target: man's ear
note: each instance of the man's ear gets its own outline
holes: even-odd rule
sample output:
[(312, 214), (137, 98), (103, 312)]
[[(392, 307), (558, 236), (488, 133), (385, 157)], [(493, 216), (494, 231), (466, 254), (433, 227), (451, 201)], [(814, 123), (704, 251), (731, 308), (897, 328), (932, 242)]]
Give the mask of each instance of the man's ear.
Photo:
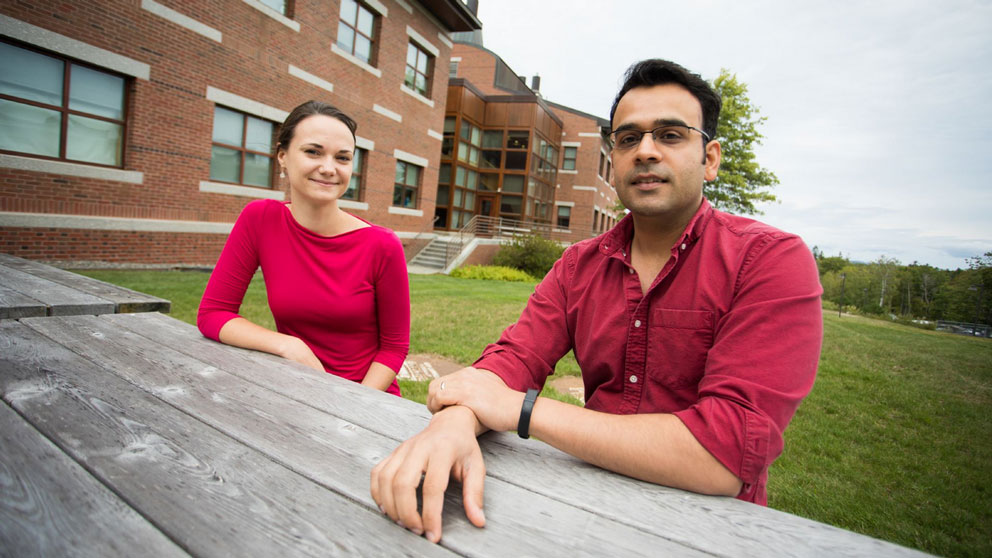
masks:
[(719, 142), (715, 140), (708, 142), (704, 149), (704, 153), (705, 157), (703, 162), (704, 166), (704, 179), (707, 181), (712, 181), (716, 179), (721, 160), (722, 150)]

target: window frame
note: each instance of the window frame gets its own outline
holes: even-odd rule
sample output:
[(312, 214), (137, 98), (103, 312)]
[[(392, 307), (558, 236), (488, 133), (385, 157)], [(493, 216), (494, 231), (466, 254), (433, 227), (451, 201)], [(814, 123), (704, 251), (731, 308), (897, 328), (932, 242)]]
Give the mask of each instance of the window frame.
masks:
[[(334, 41), (337, 47), (356, 59), (373, 67), (377, 67), (378, 52), (380, 29), (380, 13), (360, 0), (353, 0), (356, 5), (355, 22), (346, 22), (343, 18), (341, 12), (344, 8), (346, 0), (341, 2), (338, 14), (338, 31)], [(358, 30), (358, 20), (363, 9), (372, 16), (372, 35), (368, 36)], [(369, 59), (365, 60), (355, 52), (358, 35), (367, 38), (370, 44), (369, 51)], [(342, 24), (347, 26), (353, 33), (350, 47), (341, 43), (340, 28)]]
[[(435, 57), (421, 45), (412, 39), (408, 43), (407, 54), (407, 58), (405, 62), (404, 81), (404, 86), (426, 98), (431, 98), (432, 90), (432, 78), (434, 71), (435, 61)], [(410, 66), (409, 62), (410, 50), (411, 47), (417, 51), (417, 63), (420, 59), (420, 56), (424, 56), (427, 60), (425, 72), (421, 73), (416, 66)], [(425, 90), (422, 91), (416, 87), (416, 75), (424, 76)], [(413, 83), (409, 83), (409, 77), (408, 73), (411, 69), (414, 74)]]
[[(208, 173), (211, 182), (237, 185), (247, 187), (274, 190), (279, 187), (275, 179), (278, 162), (275, 155), (271, 151), (276, 142), (276, 135), (280, 124), (221, 104), (214, 104), (214, 124), (216, 124), (217, 108), (238, 114), (242, 117), (242, 129), (241, 146), (236, 146), (218, 142), (213, 139), (213, 128), (211, 138), (211, 150), (215, 146), (239, 152), (239, 182), (231, 182), (216, 178)], [(248, 149), (245, 145), (248, 131), (247, 118), (251, 118), (268, 123), (272, 127), (270, 137), (270, 152), (264, 152)], [(269, 186), (244, 183), (244, 177), (246, 153), (264, 156), (270, 160), (268, 176)], [(213, 162), (213, 155), (211, 151), (211, 167)]]
[[(577, 170), (576, 168), (578, 151), (578, 147), (572, 146), (562, 146), (562, 170)], [(569, 155), (569, 150), (571, 150), (571, 158)], [(570, 162), (571, 166), (568, 166)]]
[[(129, 129), (128, 122), (131, 115), (131, 101), (132, 77), (55, 52), (50, 51), (27, 44), (5, 38), (0, 38), (2, 43), (62, 62), (62, 87), (60, 105), (53, 105), (7, 94), (0, 93), (0, 100), (56, 112), (60, 115), (58, 157), (22, 151), (0, 149), (0, 153), (39, 159), (123, 170), (127, 162), (127, 152), (126, 148)], [(122, 100), (120, 120), (70, 108), (70, 98), (72, 71), (74, 65), (85, 69), (121, 79)], [(119, 161), (117, 165), (69, 158), (68, 154), (69, 116), (75, 116), (110, 123), (120, 126), (120, 136), (117, 156)]]
[[(339, 199), (359, 202), (364, 201), (365, 195), (365, 178), (367, 174), (369, 150), (356, 146), (355, 149), (352, 162), (352, 171), (348, 186)], [(352, 189), (352, 185), (354, 186), (355, 197), (346, 197)]]
[[(397, 160), (397, 171), (402, 164), (405, 167), (403, 172), (404, 182), (396, 182), (395, 177), (398, 172), (394, 174), (394, 187), (392, 205), (394, 207), (409, 209), (418, 209), (420, 205), (420, 194), (423, 177), (423, 167), (407, 161), (401, 160)], [(408, 166), (417, 169), (416, 178), (416, 184), (410, 184), (406, 182), (407, 172)], [(409, 206), (402, 204), (404, 198), (407, 191), (412, 192), (413, 205)], [(396, 204), (397, 193), (400, 192), (400, 204)]]
[[(556, 227), (566, 229), (570, 229), (571, 206), (563, 205), (558, 205), (556, 212)], [(562, 210), (565, 210), (566, 215), (562, 216)]]

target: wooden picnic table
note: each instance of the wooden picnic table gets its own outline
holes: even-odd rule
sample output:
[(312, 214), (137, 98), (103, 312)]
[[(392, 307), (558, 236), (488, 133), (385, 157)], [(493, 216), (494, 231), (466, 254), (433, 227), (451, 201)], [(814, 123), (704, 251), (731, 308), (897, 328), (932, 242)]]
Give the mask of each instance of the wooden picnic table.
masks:
[(645, 483), (593, 467), (535, 440), (522, 440), (511, 433), (487, 433), (480, 438), (487, 465), (484, 530), (473, 527), (464, 516), (459, 486), (453, 485), (446, 494), (443, 539), (438, 546), (399, 527), (379, 512), (369, 494), (370, 469), (404, 440), (420, 431), (431, 417), (424, 406), (268, 355), (226, 346), (203, 338), (194, 327), (158, 313), (27, 318), (0, 322), (0, 552), (10, 556), (374, 556), (397, 555), (420, 556), (914, 556), (917, 551), (785, 513), (728, 498), (709, 497)]
[(0, 319), (29, 317), (136, 312), (169, 312), (172, 307), (170, 301), (100, 281), (38, 262), (0, 253)]

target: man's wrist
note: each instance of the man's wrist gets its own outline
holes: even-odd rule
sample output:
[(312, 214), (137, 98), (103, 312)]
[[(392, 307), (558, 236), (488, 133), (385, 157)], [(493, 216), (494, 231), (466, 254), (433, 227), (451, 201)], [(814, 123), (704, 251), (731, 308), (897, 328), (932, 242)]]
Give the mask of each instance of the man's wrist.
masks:
[(539, 391), (535, 389), (529, 389), (526, 393), (521, 408), (520, 415), (518, 420), (517, 431), (519, 436), (524, 439), (529, 438), (529, 432), (531, 416)]

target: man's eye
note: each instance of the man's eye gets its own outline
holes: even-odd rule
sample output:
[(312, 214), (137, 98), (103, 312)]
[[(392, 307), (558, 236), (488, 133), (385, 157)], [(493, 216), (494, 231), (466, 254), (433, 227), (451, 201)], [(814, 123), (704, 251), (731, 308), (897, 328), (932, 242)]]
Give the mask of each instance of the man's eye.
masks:
[(624, 134), (618, 137), (617, 140), (618, 145), (623, 146), (630, 146), (636, 144), (640, 140), (640, 135), (635, 133), (627, 133), (629, 134)]
[(667, 142), (668, 143), (681, 141), (683, 139), (683, 135), (679, 131), (672, 129), (665, 130), (658, 130), (655, 134), (655, 139), (659, 141)]

